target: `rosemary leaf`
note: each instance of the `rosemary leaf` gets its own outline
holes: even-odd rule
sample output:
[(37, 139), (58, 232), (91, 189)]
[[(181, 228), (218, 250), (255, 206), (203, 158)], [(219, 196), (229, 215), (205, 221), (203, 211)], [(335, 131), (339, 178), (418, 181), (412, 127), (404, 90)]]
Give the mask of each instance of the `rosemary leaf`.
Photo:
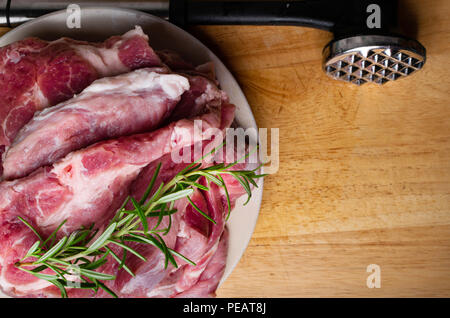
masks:
[(228, 220), (230, 216), (231, 212), (231, 203), (229, 194), (228, 189), (221, 175), (219, 173), (218, 177), (223, 183), (224, 184), (223, 188), (226, 196), (228, 212), (227, 215), (226, 220)]
[(133, 198), (131, 198), (131, 201), (133, 205), (134, 206), (138, 216), (139, 217), (145, 233), (148, 232), (148, 222), (146, 217), (143, 211), (137, 201)]
[(28, 270), (22, 267), (18, 267), (19, 269), (23, 271), (31, 274), (37, 277), (38, 278), (49, 281), (56, 280), (58, 277), (59, 276), (46, 274), (30, 271), (32, 270)]
[[(106, 247), (105, 247), (116, 261), (119, 263), (119, 268), (124, 268), (130, 275), (134, 277), (135, 275), (128, 266), (126, 266), (123, 262), (110, 248)], [(125, 254), (125, 251), (124, 252)]]
[(40, 263), (41, 263), (58, 253), (59, 251), (63, 246), (67, 240), (67, 237), (63, 237), (63, 238), (59, 240), (57, 244), (53, 246), (50, 250), (43, 255), (35, 262)]
[(166, 208), (167, 208), (167, 204), (165, 203), (161, 205), (160, 209), (157, 222), (153, 228), (152, 229), (152, 230), (156, 230), (159, 226), (161, 223), (162, 222), (164, 213)]
[(91, 262), (81, 266), (81, 268), (87, 269), (90, 270), (94, 270), (105, 264), (107, 261), (106, 256), (110, 253), (108, 252), (107, 252), (99, 259), (93, 262)]
[(63, 220), (59, 225), (49, 236), (43, 243), (43, 245), (46, 245), (51, 239), (51, 244), (49, 245), (53, 245), (54, 241), (54, 237), (55, 238), (57, 233), (66, 222), (68, 220)]
[(96, 271), (80, 268), (79, 270), (81, 274), (89, 278), (105, 280), (113, 280), (117, 277), (116, 276), (98, 272)]
[(196, 263), (195, 263), (183, 255), (174, 250), (169, 248), (170, 253), (182, 259), (191, 265), (196, 266)]
[(104, 284), (100, 282), (98, 282), (98, 286), (102, 289), (104, 290), (113, 297), (116, 298), (118, 298), (118, 296), (110, 289)]
[(217, 224), (215, 220), (214, 220), (210, 217), (197, 206), (190, 198), (191, 197), (187, 197), (187, 198), (189, 202), (194, 208), (196, 211), (200, 213), (200, 214), (211, 222), (215, 224)]
[(61, 293), (61, 297), (64, 298), (68, 298), (67, 292), (65, 288), (62, 283), (58, 280), (57, 279), (55, 280), (50, 280), (50, 282), (56, 286), (57, 287), (58, 287)]
[(161, 163), (159, 163), (155, 170), (155, 171), (149, 184), (144, 194), (139, 203), (141, 204), (141, 205), (145, 203), (150, 193), (153, 188), (154, 184), (159, 173), (161, 167)]
[(180, 199), (192, 194), (194, 189), (190, 188), (189, 189), (181, 190), (171, 194), (169, 194), (159, 199), (156, 203), (158, 204), (162, 203), (166, 203)]
[(38, 238), (41, 242), (44, 242), (42, 238), (34, 227), (24, 219), (22, 217), (18, 216), (17, 216), (19, 220), (25, 224)]
[(25, 259), (33, 255), (33, 253), (35, 253), (37, 249), (38, 249), (42, 242), (38, 241), (36, 241), (30, 248), (23, 259)]
[(157, 234), (154, 235), (159, 239), (159, 240), (162, 247), (162, 250), (165, 255), (165, 267), (166, 269), (168, 265), (168, 261), (170, 261), (172, 265), (176, 268), (178, 268), (178, 266), (175, 260), (172, 255), (169, 251), (167, 246), (161, 236)]
[[(123, 243), (112, 240), (108, 240), (109, 243), (112, 243), (117, 245), (128, 251), (133, 254), (139, 258), (144, 261), (147, 261), (146, 258), (136, 251), (130, 247), (126, 245)], [(127, 238), (125, 237), (124, 239), (126, 240)]]
[(110, 237), (113, 232), (115, 231), (117, 224), (117, 223), (113, 222), (115, 223), (110, 224), (106, 230), (99, 236), (95, 242), (91, 244), (87, 250), (84, 253), (88, 255), (89, 254), (102, 247), (105, 243)]

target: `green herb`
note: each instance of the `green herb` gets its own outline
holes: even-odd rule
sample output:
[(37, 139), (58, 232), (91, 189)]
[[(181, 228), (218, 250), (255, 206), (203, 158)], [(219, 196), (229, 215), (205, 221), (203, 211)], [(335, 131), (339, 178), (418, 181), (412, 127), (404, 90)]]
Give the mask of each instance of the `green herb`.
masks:
[[(194, 265), (196, 264), (179, 253), (167, 247), (160, 233), (164, 236), (169, 232), (172, 224), (171, 215), (178, 211), (174, 208), (175, 201), (186, 197), (196, 211), (211, 222), (216, 223), (188, 197), (197, 189), (204, 191), (209, 191), (210, 181), (223, 188), (226, 194), (229, 216), (231, 205), (228, 190), (222, 176), (229, 175), (235, 178), (243, 187), (248, 195), (247, 203), (251, 196), (251, 185), (257, 186), (255, 179), (265, 176), (255, 172), (259, 169), (238, 171), (229, 170), (239, 161), (229, 164), (219, 164), (205, 168), (197, 161), (180, 171), (171, 181), (161, 184), (150, 197), (162, 164), (158, 165), (142, 198), (138, 199), (127, 197), (118, 211), (106, 228), (99, 233), (94, 224), (87, 228), (81, 228), (67, 236), (64, 236), (55, 242), (58, 232), (66, 221), (62, 222), (52, 234), (44, 241), (35, 228), (28, 222), (19, 216), (19, 219), (33, 231), (38, 239), (31, 247), (22, 260), (16, 263), (17, 268), (53, 284), (60, 289), (61, 297), (67, 297), (67, 288), (74, 288), (91, 289), (97, 292), (102, 289), (116, 298), (118, 296), (101, 281), (113, 280), (117, 277), (96, 270), (108, 261), (108, 255), (119, 264), (119, 268), (125, 269), (130, 275), (134, 276), (133, 272), (126, 264), (127, 255), (132, 254), (144, 261), (147, 259), (134, 249), (127, 245), (126, 242), (134, 242), (155, 246), (165, 255), (165, 268), (170, 262), (174, 267), (178, 267), (175, 257)], [(159, 228), (164, 216), (169, 217), (169, 225), (163, 229)], [(157, 223), (153, 228), (149, 228), (148, 218), (158, 218)], [(122, 258), (111, 249), (112, 245), (118, 246), (122, 251)], [(203, 176), (207, 181), (207, 186), (201, 184), (197, 181)], [(129, 210), (125, 209), (130, 201), (135, 209)], [(70, 281), (72, 276), (77, 276), (80, 281)]]

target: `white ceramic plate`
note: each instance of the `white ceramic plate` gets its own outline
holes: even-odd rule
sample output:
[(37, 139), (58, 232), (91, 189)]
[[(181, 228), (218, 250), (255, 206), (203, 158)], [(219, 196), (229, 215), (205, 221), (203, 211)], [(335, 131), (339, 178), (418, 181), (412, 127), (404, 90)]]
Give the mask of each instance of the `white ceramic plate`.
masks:
[[(69, 29), (66, 25), (67, 12), (59, 11), (43, 16), (17, 27), (0, 38), (0, 47), (28, 37), (33, 36), (48, 40), (54, 40), (63, 36), (90, 41), (101, 41), (112, 35), (120, 35), (131, 29), (136, 25), (140, 25), (149, 37), (151, 46), (155, 49), (171, 49), (176, 51), (189, 61), (195, 64), (199, 64), (211, 61), (215, 64), (216, 73), (222, 89), (228, 93), (231, 102), (236, 105), (236, 121), (239, 126), (245, 128), (257, 128), (253, 114), (243, 93), (233, 76), (219, 59), (205, 46), (199, 41), (188, 33), (164, 20), (149, 14), (133, 10), (110, 8), (82, 8), (80, 29)], [(228, 227), (230, 232), (229, 249), (225, 272), (221, 284), (228, 277), (241, 258), (248, 244), (256, 224), (262, 198), (263, 181), (259, 180), (260, 186), (253, 191), (252, 199), (244, 208), (243, 204), (244, 198), (239, 199), (228, 222)]]

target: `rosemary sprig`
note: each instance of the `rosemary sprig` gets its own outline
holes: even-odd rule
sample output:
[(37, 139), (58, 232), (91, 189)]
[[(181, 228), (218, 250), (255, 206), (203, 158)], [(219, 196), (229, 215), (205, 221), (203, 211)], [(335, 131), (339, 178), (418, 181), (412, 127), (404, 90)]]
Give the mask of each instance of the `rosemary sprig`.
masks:
[[(174, 202), (185, 197), (196, 211), (211, 222), (216, 223), (189, 198), (196, 188), (207, 192), (212, 182), (223, 188), (226, 195), (229, 215), (231, 208), (229, 193), (223, 178), (224, 175), (231, 175), (242, 185), (248, 196), (247, 203), (251, 197), (251, 185), (257, 186), (256, 179), (265, 175), (255, 173), (259, 168), (252, 170), (229, 170), (240, 161), (229, 164), (219, 164), (205, 168), (197, 161), (180, 171), (171, 181), (163, 183), (151, 194), (162, 164), (158, 165), (142, 198), (127, 197), (120, 208), (105, 229), (100, 232), (93, 223), (89, 228), (82, 228), (56, 241), (57, 234), (66, 221), (63, 221), (45, 241), (34, 227), (23, 218), (17, 217), (34, 232), (38, 239), (31, 247), (23, 258), (15, 265), (19, 269), (51, 283), (60, 289), (61, 297), (67, 297), (67, 288), (91, 289), (97, 292), (102, 289), (113, 296), (118, 296), (101, 281), (115, 280), (115, 276), (97, 270), (107, 262), (109, 256), (131, 275), (135, 275), (126, 264), (127, 255), (132, 254), (144, 261), (147, 259), (125, 242), (133, 242), (155, 246), (165, 255), (165, 267), (167, 268), (169, 261), (174, 267), (178, 267), (175, 257), (182, 259), (190, 264), (195, 265), (190, 259), (167, 247), (160, 233), (164, 236), (170, 231), (172, 222), (171, 216), (178, 211), (174, 208)], [(163, 229), (159, 228), (164, 216), (169, 217), (169, 225)], [(149, 227), (148, 218), (158, 218), (156, 225), (152, 228)], [(113, 244), (121, 249), (123, 256), (117, 255), (112, 248)], [(198, 182), (203, 177), (207, 180), (207, 186), (202, 185)], [(129, 202), (133, 204), (134, 210), (125, 210)], [(75, 275), (78, 280), (72, 280)]]

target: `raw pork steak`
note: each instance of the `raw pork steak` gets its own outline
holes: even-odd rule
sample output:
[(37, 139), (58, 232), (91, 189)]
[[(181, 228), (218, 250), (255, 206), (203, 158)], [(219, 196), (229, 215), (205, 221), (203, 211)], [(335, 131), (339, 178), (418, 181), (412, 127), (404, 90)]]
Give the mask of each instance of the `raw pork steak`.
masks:
[(39, 167), (51, 164), (72, 151), (80, 149), (98, 141), (152, 130), (162, 123), (170, 114), (180, 100), (183, 93), (189, 89), (189, 83), (187, 78), (174, 74), (167, 74), (169, 69), (159, 68), (146, 68), (113, 77), (104, 78), (97, 80), (83, 91), (80, 95), (56, 106), (48, 108), (36, 114), (33, 118), (19, 133), (7, 152), (3, 166), (5, 179), (11, 179), (25, 176)]
[(102, 43), (90, 43), (64, 38), (51, 42), (44, 41), (36, 38), (29, 38), (12, 44), (0, 49), (0, 99), (3, 103), (0, 107), (0, 156), (11, 143), (19, 130), (31, 119), (34, 112), (68, 99), (85, 88), (97, 78), (125, 73), (131, 70), (144, 67), (159, 66), (162, 62), (148, 44), (148, 38), (139, 26), (130, 31), (121, 36), (114, 36)]

